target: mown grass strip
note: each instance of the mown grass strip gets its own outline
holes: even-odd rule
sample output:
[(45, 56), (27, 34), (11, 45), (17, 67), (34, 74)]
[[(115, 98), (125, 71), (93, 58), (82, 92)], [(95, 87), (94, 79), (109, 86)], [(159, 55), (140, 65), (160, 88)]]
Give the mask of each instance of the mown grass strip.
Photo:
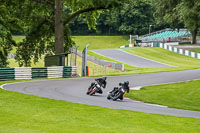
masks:
[(125, 50), (125, 51), (145, 58), (150, 59), (163, 63), (174, 66), (179, 67), (185, 68), (189, 68), (193, 69), (196, 68), (200, 68), (200, 60), (190, 57), (182, 55), (172, 52), (169, 51), (161, 48), (143, 48), (139, 47), (141, 48), (137, 48), (129, 49)]
[(200, 53), (200, 48), (194, 48), (196, 49), (191, 49), (188, 51), (197, 52), (195, 53)]
[(200, 80), (195, 80), (197, 81), (194, 81), (179, 83), (168, 84), (160, 85), (149, 86), (141, 88), (141, 90), (133, 90), (128, 94), (126, 96), (132, 99), (133, 99), (150, 103), (158, 104), (167, 106), (172, 108), (176, 108), (190, 110), (200, 111), (200, 95), (199, 97), (200, 91)]
[[(64, 101), (56, 100), (28, 95), (22, 94), (15, 92), (11, 92), (0, 89), (0, 132), (5, 133), (25, 133), (29, 132), (34, 133), (64, 133), (68, 132), (79, 133), (87, 132), (94, 133), (131, 133), (133, 132), (142, 133), (146, 132), (151, 133), (159, 133), (163, 132), (168, 133), (177, 132), (186, 133), (190, 132), (195, 133), (200, 133), (200, 119), (190, 118), (177, 117), (162, 115), (144, 113), (124, 110), (111, 109), (94, 106), (84, 105)], [(1, 82), (0, 84), (7, 83), (9, 82)]]
[(87, 48), (90, 50), (95, 49), (103, 49), (118, 48), (123, 45), (127, 45), (129, 43), (128, 38), (129, 40), (128, 36), (73, 36), (72, 38), (75, 42), (77, 46), (79, 46), (78, 50), (82, 51), (88, 43), (89, 44), (91, 45)]

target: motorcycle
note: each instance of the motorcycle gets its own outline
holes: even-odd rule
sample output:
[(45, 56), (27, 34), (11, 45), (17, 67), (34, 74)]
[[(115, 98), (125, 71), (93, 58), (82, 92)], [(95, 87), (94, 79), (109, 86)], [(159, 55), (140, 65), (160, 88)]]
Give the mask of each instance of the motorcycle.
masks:
[(118, 99), (123, 100), (123, 95), (127, 93), (129, 93), (129, 83), (127, 80), (126, 82), (122, 83), (124, 84), (120, 83), (119, 84), (120, 87), (113, 87), (115, 88), (111, 91), (109, 93), (107, 97), (108, 100), (113, 99), (111, 100), (116, 101)]
[(104, 88), (105, 89), (107, 83), (106, 82), (106, 77), (101, 78), (95, 79), (96, 82), (92, 82), (88, 89), (89, 90), (85, 93), (88, 95), (92, 95), (91, 96), (95, 94), (95, 93), (99, 93), (102, 94), (103, 92), (101, 88)]

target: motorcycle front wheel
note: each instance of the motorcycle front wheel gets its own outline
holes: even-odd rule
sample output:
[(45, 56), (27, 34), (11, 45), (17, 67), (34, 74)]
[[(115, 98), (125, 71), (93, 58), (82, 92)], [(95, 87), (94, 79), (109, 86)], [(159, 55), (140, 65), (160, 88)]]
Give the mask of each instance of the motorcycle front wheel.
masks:
[(96, 89), (94, 87), (91, 92), (88, 94), (91, 96), (95, 94)]

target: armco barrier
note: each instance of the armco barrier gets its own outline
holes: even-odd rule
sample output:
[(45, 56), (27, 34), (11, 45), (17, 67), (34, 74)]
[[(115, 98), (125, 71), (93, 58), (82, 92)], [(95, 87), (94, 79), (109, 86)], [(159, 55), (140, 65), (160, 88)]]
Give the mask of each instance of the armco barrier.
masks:
[(31, 67), (20, 67), (22, 68), (18, 67), (20, 68), (14, 68), (15, 70), (15, 80), (26, 79), (32, 79), (32, 72)]
[(29, 79), (44, 78), (65, 78), (79, 75), (77, 73), (77, 67), (75, 66), (65, 66), (67, 67), (60, 66), (56, 66), (54, 67), (30, 67), (12, 68), (0, 68), (0, 81), (13, 80)]
[(55, 67), (47, 67), (48, 74), (47, 72), (48, 76), (48, 78), (62, 78), (63, 77), (63, 73), (64, 69), (63, 71), (63, 66), (59, 66)]
[(47, 78), (48, 76), (47, 67), (34, 67), (36, 68), (32, 68), (32, 79), (41, 78)]
[(15, 78), (15, 69), (13, 68), (0, 68), (0, 81), (10, 80), (14, 80)]
[(72, 68), (64, 67), (63, 72), (63, 77), (65, 78), (73, 76), (72, 75)]

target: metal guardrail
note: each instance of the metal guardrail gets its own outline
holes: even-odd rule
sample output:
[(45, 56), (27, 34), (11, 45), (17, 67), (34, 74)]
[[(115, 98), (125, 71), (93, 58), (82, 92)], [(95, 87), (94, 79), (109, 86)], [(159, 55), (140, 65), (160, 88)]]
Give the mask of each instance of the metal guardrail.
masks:
[(15, 78), (15, 72), (14, 68), (0, 68), (0, 81), (10, 80), (14, 80)]
[(75, 66), (65, 66), (67, 67), (60, 66), (56, 66), (54, 67), (30, 67), (12, 68), (0, 68), (0, 81), (13, 80), (29, 79), (46, 78), (65, 78), (79, 75), (77, 73), (77, 67)]

